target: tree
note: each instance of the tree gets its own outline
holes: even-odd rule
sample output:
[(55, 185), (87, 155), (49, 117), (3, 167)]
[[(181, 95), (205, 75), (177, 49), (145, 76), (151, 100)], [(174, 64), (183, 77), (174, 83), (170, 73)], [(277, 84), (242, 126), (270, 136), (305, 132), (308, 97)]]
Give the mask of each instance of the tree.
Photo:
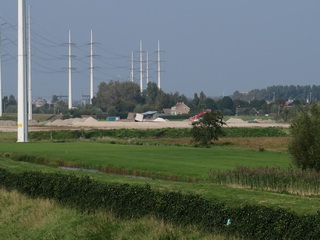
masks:
[(223, 111), (224, 113), (233, 114), (234, 104), (233, 100), (230, 97), (226, 96), (216, 102), (218, 103), (219, 110)]
[(292, 121), (290, 129), (291, 130), (292, 138), (289, 144), (288, 150), (292, 156), (293, 163), (297, 166), (304, 170), (309, 169), (315, 169), (316, 171), (320, 171), (320, 105), (315, 104), (310, 107), (310, 113), (306, 110), (300, 110), (295, 116)]
[(206, 100), (205, 105), (206, 103), (206, 109), (215, 110), (219, 109), (218, 108), (217, 104), (216, 103), (211, 97), (207, 97)]
[[(132, 104), (136, 105), (136, 104), (144, 102), (140, 94), (140, 90), (139, 85), (132, 82), (128, 82), (110, 81), (108, 84), (104, 82), (100, 83), (95, 101), (95, 105), (104, 111), (109, 111), (109, 107), (115, 107), (114, 105), (120, 100), (126, 104), (124, 105), (130, 106), (132, 109)], [(126, 109), (123, 111), (133, 111), (130, 109)]]
[(194, 112), (199, 112), (200, 110), (199, 106), (200, 100), (200, 98), (199, 98), (197, 93), (195, 93), (191, 103), (191, 111)]
[(54, 103), (58, 101), (59, 100), (57, 95), (53, 95), (52, 98), (51, 103)]
[(8, 101), (8, 105), (16, 106), (17, 104), (17, 102), (14, 96), (12, 95), (10, 95)]
[(149, 82), (147, 86), (147, 89), (145, 90), (146, 98), (146, 103), (150, 106), (154, 106), (156, 104), (156, 100), (158, 96), (159, 92), (159, 89), (156, 83), (152, 82)]
[(199, 106), (198, 106), (200, 110), (205, 110), (206, 104), (206, 98), (207, 98), (203, 91), (200, 92), (199, 102)]
[(192, 123), (193, 128), (192, 126), (191, 132), (193, 139), (194, 142), (198, 143), (203, 146), (207, 146), (212, 143), (212, 140), (218, 140), (218, 137), (223, 135), (222, 126), (226, 124), (223, 120), (223, 116), (221, 112), (219, 111), (212, 111), (204, 114), (201, 119), (197, 121)]

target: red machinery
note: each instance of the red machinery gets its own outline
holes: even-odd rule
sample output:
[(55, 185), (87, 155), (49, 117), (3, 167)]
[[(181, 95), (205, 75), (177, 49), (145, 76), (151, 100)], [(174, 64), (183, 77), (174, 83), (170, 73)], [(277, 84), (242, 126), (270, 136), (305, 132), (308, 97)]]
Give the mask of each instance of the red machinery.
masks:
[(208, 112), (211, 112), (210, 108), (209, 110), (206, 110), (201, 112), (194, 116), (189, 118), (190, 121), (196, 121), (200, 119), (202, 115)]

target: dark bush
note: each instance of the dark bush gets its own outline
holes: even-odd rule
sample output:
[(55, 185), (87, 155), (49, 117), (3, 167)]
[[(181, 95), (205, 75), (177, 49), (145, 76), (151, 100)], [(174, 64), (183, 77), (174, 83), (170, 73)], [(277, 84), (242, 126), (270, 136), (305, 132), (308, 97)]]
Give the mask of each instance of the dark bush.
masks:
[(293, 118), (290, 130), (291, 130), (292, 138), (291, 143), (290, 141), (288, 149), (292, 157), (293, 163), (300, 168), (304, 170), (307, 169), (315, 169), (316, 171), (320, 171), (320, 105), (312, 105), (309, 112), (306, 110), (302, 110)]
[(87, 177), (77, 177), (73, 175), (53, 174), (36, 172), (13, 173), (4, 169), (0, 169), (0, 187), (10, 190), (16, 190), (29, 196), (37, 198), (39, 197), (52, 199), (65, 206), (73, 207), (86, 212), (93, 212), (97, 210), (106, 210), (111, 211), (119, 217), (126, 218), (136, 218), (150, 215), (158, 217), (172, 223), (183, 225), (195, 225), (208, 231), (215, 232), (226, 235), (234, 235), (242, 237), (246, 239), (263, 240), (268, 239), (273, 240), (285, 239), (314, 240), (319, 239), (320, 233), (320, 215), (308, 215), (300, 216), (294, 213), (281, 209), (274, 209), (262, 206), (247, 206), (236, 208), (230, 208), (222, 203), (206, 199), (200, 196), (191, 194), (185, 194), (174, 192), (162, 192), (153, 190), (147, 185), (142, 187), (125, 184), (105, 184), (97, 182)]

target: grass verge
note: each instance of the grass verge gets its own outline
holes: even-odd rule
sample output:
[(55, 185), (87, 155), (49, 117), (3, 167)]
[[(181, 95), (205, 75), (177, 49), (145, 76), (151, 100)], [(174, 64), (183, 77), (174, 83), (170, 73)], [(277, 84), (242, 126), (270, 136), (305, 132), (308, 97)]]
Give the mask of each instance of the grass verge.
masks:
[(130, 176), (123, 176), (99, 173), (93, 173), (82, 171), (71, 171), (48, 166), (38, 165), (30, 163), (13, 161), (6, 158), (0, 158), (0, 167), (7, 169), (14, 172), (35, 171), (54, 173), (74, 174), (78, 176), (82, 176), (86, 175), (100, 182), (107, 183), (127, 183), (133, 185), (143, 186), (148, 183), (153, 189), (156, 189), (166, 191), (172, 191), (186, 193), (193, 193), (201, 195), (209, 199), (215, 199), (219, 201), (225, 202), (230, 206), (240, 206), (244, 204), (269, 206), (275, 208), (281, 207), (300, 214), (313, 214), (320, 209), (320, 198), (312, 197), (303, 197), (279, 193), (246, 189), (238, 188), (234, 188), (206, 182), (189, 183), (185, 182), (178, 182), (164, 181), (153, 179), (147, 179), (137, 178)]
[(31, 199), (15, 191), (11, 192), (0, 189), (0, 203), (1, 207), (0, 216), (0, 225), (1, 239), (17, 239), (22, 240), (39, 239), (54, 240), (52, 239), (68, 240), (83, 239), (81, 240), (102, 239), (119, 240), (130, 239), (134, 240), (171, 239), (200, 239), (205, 240), (214, 239), (219, 240), (226, 239), (222, 236), (214, 235), (199, 231), (193, 227), (175, 227), (153, 218), (146, 218), (131, 220), (120, 220), (108, 213), (99, 212), (96, 214), (87, 214), (61, 207), (52, 201), (40, 199)]

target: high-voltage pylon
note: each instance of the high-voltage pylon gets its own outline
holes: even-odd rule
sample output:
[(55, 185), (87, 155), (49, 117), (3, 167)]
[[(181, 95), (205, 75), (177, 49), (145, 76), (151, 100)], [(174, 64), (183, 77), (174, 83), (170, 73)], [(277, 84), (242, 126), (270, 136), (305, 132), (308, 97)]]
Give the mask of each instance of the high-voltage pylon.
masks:
[(142, 45), (142, 41), (140, 41), (140, 52), (139, 50), (140, 56), (140, 91), (142, 94), (143, 90), (143, 58)]
[(93, 38), (93, 32), (91, 29), (91, 33), (90, 50), (90, 104), (92, 104), (92, 100), (94, 96), (94, 62), (93, 57), (94, 59), (93, 46), (94, 45)]
[(158, 52), (157, 50), (158, 56), (158, 62), (157, 60), (158, 64), (157, 74), (158, 76), (158, 88), (161, 89), (161, 67), (160, 52), (160, 42), (158, 39)]
[(72, 70), (74, 70), (76, 69), (72, 67), (72, 58), (76, 57), (73, 55), (72, 54), (72, 46), (76, 45), (75, 44), (71, 42), (71, 32), (69, 29), (69, 33), (68, 52), (69, 50), (68, 58), (69, 62), (68, 71), (69, 78), (68, 84), (69, 82), (68, 95), (68, 108), (71, 109), (72, 109)]

